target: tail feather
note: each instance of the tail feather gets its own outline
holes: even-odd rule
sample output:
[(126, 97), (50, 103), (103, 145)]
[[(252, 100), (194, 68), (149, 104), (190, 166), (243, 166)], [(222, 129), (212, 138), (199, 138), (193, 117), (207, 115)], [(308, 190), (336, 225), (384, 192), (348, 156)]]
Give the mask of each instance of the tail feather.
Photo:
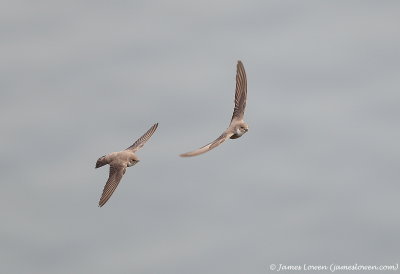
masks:
[(98, 168), (103, 166), (107, 164), (108, 164), (108, 163), (105, 156), (103, 156), (99, 158), (96, 163), (96, 167), (94, 168)]

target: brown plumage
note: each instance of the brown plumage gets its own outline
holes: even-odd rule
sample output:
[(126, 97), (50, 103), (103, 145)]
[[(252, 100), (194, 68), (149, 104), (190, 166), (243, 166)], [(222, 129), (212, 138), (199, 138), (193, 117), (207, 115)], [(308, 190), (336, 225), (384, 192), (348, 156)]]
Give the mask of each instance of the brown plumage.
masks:
[(117, 187), (122, 178), (126, 171), (126, 167), (131, 167), (139, 162), (139, 160), (135, 153), (137, 151), (146, 143), (153, 134), (158, 127), (158, 123), (156, 123), (142, 136), (132, 145), (123, 151), (115, 152), (106, 155), (99, 158), (96, 163), (96, 168), (109, 164), (110, 166), (109, 177), (104, 187), (102, 195), (99, 201), (99, 207), (102, 207), (109, 199)]
[(248, 131), (248, 126), (243, 120), (247, 97), (247, 80), (245, 70), (243, 65), (241, 61), (238, 61), (237, 65), (236, 82), (235, 98), (234, 102), (235, 104), (233, 113), (229, 127), (214, 141), (194, 151), (185, 153), (180, 155), (182, 157), (189, 157), (199, 155), (204, 153), (218, 146), (222, 143), (228, 138), (235, 139), (240, 137)]

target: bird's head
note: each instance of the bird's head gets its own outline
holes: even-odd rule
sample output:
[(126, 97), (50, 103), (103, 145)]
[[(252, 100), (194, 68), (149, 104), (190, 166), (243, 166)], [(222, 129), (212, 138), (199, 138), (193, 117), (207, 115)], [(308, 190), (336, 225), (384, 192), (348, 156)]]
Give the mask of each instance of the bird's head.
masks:
[(235, 129), (235, 133), (240, 136), (247, 132), (249, 128), (247, 124), (244, 122), (242, 122), (237, 125)]
[(130, 158), (128, 163), (127, 166), (130, 167), (138, 163), (140, 160), (136, 158)]

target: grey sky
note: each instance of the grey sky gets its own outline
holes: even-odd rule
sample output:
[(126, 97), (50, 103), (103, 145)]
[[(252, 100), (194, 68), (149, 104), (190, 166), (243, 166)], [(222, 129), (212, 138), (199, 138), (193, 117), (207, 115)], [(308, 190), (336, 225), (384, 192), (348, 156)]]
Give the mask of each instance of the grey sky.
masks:
[[(400, 100), (400, 3), (395, 1), (117, 1), (100, 3), (96, 1), (2, 1), (0, 11), (0, 122), (1, 126), (0, 169), (2, 174), (0, 243), (0, 273), (186, 273), (197, 274), (270, 273), (269, 264), (353, 264), (399, 264), (400, 224), (399, 210)], [(101, 210), (97, 205), (109, 168), (93, 169), (98, 156), (128, 147), (156, 121), (160, 128), (138, 154), (142, 162), (128, 170), (110, 201)], [(251, 129), (241, 139), (228, 141), (210, 153), (185, 160), (177, 155), (213, 141), (227, 126), (233, 110), (236, 62), (243, 60), (248, 76), (248, 100), (245, 119)]]

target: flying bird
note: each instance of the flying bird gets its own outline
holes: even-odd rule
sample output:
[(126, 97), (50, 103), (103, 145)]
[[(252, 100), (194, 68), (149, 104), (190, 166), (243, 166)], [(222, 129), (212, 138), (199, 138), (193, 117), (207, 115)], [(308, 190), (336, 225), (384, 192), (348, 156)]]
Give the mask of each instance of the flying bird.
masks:
[(245, 70), (243, 65), (241, 61), (238, 61), (237, 65), (236, 82), (236, 87), (234, 104), (235, 104), (233, 113), (229, 127), (214, 141), (196, 150), (179, 155), (182, 157), (187, 157), (196, 156), (204, 153), (218, 146), (222, 143), (229, 138), (234, 139), (238, 138), (248, 131), (248, 125), (244, 122), (243, 118), (246, 105), (247, 93), (247, 82)]
[(111, 153), (101, 157), (97, 160), (95, 168), (98, 168), (108, 164), (110, 165), (109, 173), (109, 177), (104, 187), (102, 195), (99, 201), (99, 207), (102, 207), (109, 199), (117, 187), (122, 178), (126, 171), (126, 167), (131, 167), (139, 162), (138, 158), (135, 154), (150, 138), (156, 130), (158, 126), (158, 123), (156, 123), (142, 136), (132, 145), (126, 149), (122, 151), (116, 152)]

